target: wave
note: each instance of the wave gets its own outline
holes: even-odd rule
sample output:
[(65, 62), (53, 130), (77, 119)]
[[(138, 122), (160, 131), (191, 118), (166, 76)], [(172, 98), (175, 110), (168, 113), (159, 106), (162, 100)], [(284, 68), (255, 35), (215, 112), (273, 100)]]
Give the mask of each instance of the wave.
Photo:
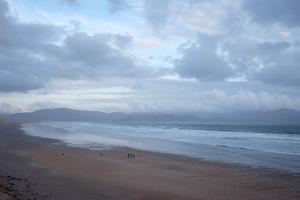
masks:
[(142, 125), (104, 124), (71, 122), (73, 123), (57, 122), (42, 122), (44, 123), (26, 124), (22, 126), (27, 134), (35, 136), (62, 140), (70, 145), (94, 149), (114, 146), (121, 147), (127, 147), (158, 152), (179, 154), (207, 159), (223, 160), (233, 162), (238, 162), (254, 164), (273, 165), (271, 161), (268, 163), (262, 163), (262, 160), (268, 160), (271, 156), (279, 160), (284, 160), (284, 157), (296, 156), (296, 160), (299, 159), (296, 163), (281, 164), (284, 165), (298, 165), (300, 170), (300, 137), (298, 136), (287, 134), (231, 132), (227, 131), (189, 130), (183, 129)]

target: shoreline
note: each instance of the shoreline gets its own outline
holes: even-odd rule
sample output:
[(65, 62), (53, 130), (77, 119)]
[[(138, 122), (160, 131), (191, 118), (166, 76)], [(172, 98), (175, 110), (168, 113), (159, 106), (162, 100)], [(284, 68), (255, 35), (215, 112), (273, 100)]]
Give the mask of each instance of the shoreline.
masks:
[(220, 162), (232, 164), (240, 164), (257, 168), (259, 167), (292, 172), (300, 173), (300, 157), (298, 146), (300, 143), (299, 137), (294, 139), (287, 134), (265, 133), (259, 132), (247, 135), (242, 132), (235, 133), (233, 132), (214, 131), (208, 132), (200, 130), (176, 129), (163, 128), (148, 126), (126, 126), (113, 124), (91, 123), (83, 123), (71, 122), (70, 124), (65, 122), (45, 122), (38, 124), (23, 124), (22, 128), (27, 134), (44, 138), (51, 138), (65, 141), (67, 145), (92, 149), (100, 149), (112, 146), (115, 147), (125, 147), (153, 152), (160, 153), (166, 153), (185, 156), (204, 160), (212, 162)]
[[(230, 164), (216, 161), (209, 161), (178, 155), (151, 152), (126, 148), (116, 148), (98, 151), (75, 147), (70, 147), (60, 142), (25, 135), (16, 125), (12, 125), (3, 131), (3, 125), (0, 125), (0, 158), (4, 161), (0, 165), (0, 183), (9, 182), (8, 176), (15, 177), (36, 184), (32, 190), (38, 194), (44, 194), (43, 199), (100, 199), (135, 199), (261, 199), (300, 199), (300, 174), (263, 168), (255, 168), (238, 164)], [(3, 190), (0, 184), (0, 196), (6, 194)], [(134, 154), (136, 158), (128, 158), (128, 153)], [(17, 183), (13, 183), (17, 187)]]

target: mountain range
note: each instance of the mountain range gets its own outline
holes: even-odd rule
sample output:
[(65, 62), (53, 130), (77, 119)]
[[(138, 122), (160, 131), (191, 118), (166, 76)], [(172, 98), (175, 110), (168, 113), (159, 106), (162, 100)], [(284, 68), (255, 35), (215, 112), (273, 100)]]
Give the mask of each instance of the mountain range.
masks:
[(58, 108), (54, 109), (45, 109), (32, 112), (18, 113), (7, 115), (1, 115), (0, 117), (13, 120), (28, 121), (73, 121), (77, 122), (81, 121), (88, 122), (172, 122), (195, 123), (272, 123), (295, 124), (300, 124), (300, 111), (289, 109), (282, 109), (271, 111), (245, 111), (226, 113), (201, 113), (197, 112), (191, 113), (157, 113), (153, 112), (143, 113), (133, 113), (115, 112), (109, 113), (97, 111), (84, 111), (65, 108)]

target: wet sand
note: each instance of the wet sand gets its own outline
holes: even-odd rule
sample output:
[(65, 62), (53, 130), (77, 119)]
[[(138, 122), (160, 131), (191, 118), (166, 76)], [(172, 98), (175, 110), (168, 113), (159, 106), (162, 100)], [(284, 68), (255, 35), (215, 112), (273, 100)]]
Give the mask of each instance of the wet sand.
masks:
[[(94, 151), (80, 148), (68, 147), (58, 141), (41, 139), (25, 135), (18, 128), (18, 124), (1, 124), (0, 129), (0, 199), (70, 199), (74, 200), (83, 199), (212, 199), (300, 199), (300, 174), (264, 169), (255, 169), (251, 167), (211, 162), (180, 156), (147, 152), (125, 148), (121, 148), (99, 151)], [(136, 158), (128, 158), (128, 154), (134, 154)]]

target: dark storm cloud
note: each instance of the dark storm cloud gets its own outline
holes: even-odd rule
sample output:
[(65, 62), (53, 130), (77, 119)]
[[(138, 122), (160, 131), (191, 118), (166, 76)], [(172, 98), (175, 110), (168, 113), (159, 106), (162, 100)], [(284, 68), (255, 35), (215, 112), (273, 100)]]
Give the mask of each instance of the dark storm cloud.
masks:
[(278, 84), (292, 86), (300, 86), (300, 70), (299, 72), (300, 67), (299, 62), (300, 64), (300, 46), (296, 44), (291, 44), (287, 42), (281, 42), (277, 43), (264, 43), (258, 45), (259, 51), (257, 56), (263, 64), (263, 68), (258, 72), (254, 74), (254, 78), (261, 81), (273, 84)]
[(243, 74), (249, 79), (271, 84), (283, 85), (288, 86), (300, 86), (300, 73), (299, 69), (300, 57), (300, 47), (298, 43), (294, 43), (285, 41), (277, 42), (265, 42), (255, 43), (251, 41), (236, 41), (235, 43), (225, 44), (223, 48), (229, 53), (229, 60), (235, 67), (235, 71), (238, 73)]
[(218, 42), (218, 38), (210, 36), (200, 35), (198, 41), (187, 46), (189, 47), (184, 47), (180, 50), (182, 54), (182, 58), (175, 61), (175, 68), (178, 73), (181, 77), (190, 78), (195, 78), (201, 81), (222, 81), (231, 76), (233, 72), (229, 66), (220, 55), (217, 54)]
[(66, 59), (69, 59), (84, 63), (90, 66), (108, 68), (106, 67), (116, 66), (120, 67), (124, 66), (133, 65), (128, 57), (121, 55), (119, 51), (110, 47), (103, 38), (103, 35), (88, 36), (87, 34), (83, 33), (77, 33), (70, 36), (65, 39), (65, 46), (69, 54)]
[(40, 24), (24, 24), (18, 23), (15, 18), (9, 16), (9, 11), (8, 4), (4, 1), (0, 1), (0, 22), (1, 26), (0, 37), (0, 41), (1, 47), (28, 47), (33, 48), (37, 47), (42, 44), (57, 40), (62, 33), (63, 33), (63, 29), (59, 27), (55, 27), (50, 25)]
[(43, 63), (40, 59), (36, 57), (37, 53), (41, 53), (43, 50), (43, 46), (50, 42), (55, 41), (60, 38), (60, 36), (63, 32), (62, 28), (41, 24), (21, 24), (14, 18), (9, 16), (9, 11), (8, 4), (4, 1), (0, 1), (0, 28), (1, 26), (0, 36), (0, 91), (25, 91), (31, 89), (36, 89), (43, 86), (44, 81), (48, 79), (48, 75), (45, 75), (45, 67)]
[(86, 33), (82, 32), (80, 33), (75, 33), (65, 38), (62, 45), (50, 45), (45, 48), (49, 58), (54, 58), (58, 65), (61, 65), (57, 71), (66, 78), (78, 78), (83, 77), (87, 79), (100, 79), (107, 76), (116, 77), (140, 77), (151, 76), (153, 75), (151, 70), (144, 66), (137, 66), (134, 61), (134, 58), (121, 53), (118, 48), (124, 47), (130, 45), (132, 39), (131, 36), (124, 36), (116, 34), (99, 34), (89, 35)]
[(169, 4), (170, 4), (169, 0), (145, 0), (144, 3), (144, 13), (145, 17), (148, 22), (153, 28), (155, 31), (159, 32), (165, 25), (167, 21), (169, 14), (168, 9), (169, 11)]
[(0, 13), (1, 16), (7, 14), (9, 7), (8, 9), (8, 5), (7, 2), (3, 1), (0, 1), (0, 11), (1, 15)]
[(10, 92), (13, 91), (26, 91), (32, 89), (37, 89), (43, 86), (45, 81), (49, 80), (49, 75), (46, 73), (44, 64), (38, 59), (31, 56), (31, 53), (26, 50), (19, 50), (11, 49), (13, 50), (4, 49), (0, 46), (0, 91)]
[[(0, 34), (0, 91), (10, 92), (15, 91), (26, 91), (43, 87), (49, 81), (56, 78), (75, 79), (100, 79), (103, 77), (116, 77), (120, 76), (141, 77), (150, 75), (152, 73), (143, 66), (136, 66), (132, 57), (125, 55), (118, 50), (118, 48), (125, 48), (130, 46), (132, 42), (132, 37), (128, 35), (112, 34), (101, 34), (89, 35), (86, 33), (75, 33), (71, 35), (65, 36), (66, 31), (62, 27), (39, 24), (27, 24), (18, 22), (15, 18), (9, 16), (9, 9), (6, 1), (0, 1), (0, 25), (1, 29)], [(60, 42), (63, 37), (66, 37)]]
[(197, 41), (193, 43), (190, 42), (184, 45), (180, 48), (181, 58), (176, 60), (174, 64), (175, 70), (182, 78), (194, 78), (200, 81), (225, 81), (229, 78), (245, 78), (250, 81), (258, 81), (263, 83), (279, 85), (288, 87), (292, 86), (296, 87), (300, 86), (300, 44), (296, 42), (285, 41), (275, 42), (257, 42), (250, 40), (238, 38), (234, 40), (227, 40), (222, 36), (210, 36), (200, 35)]
[(255, 21), (256, 21), (262, 24), (267, 24), (280, 23), (284, 25), (292, 26), (296, 26), (299, 27), (300, 25), (300, 1), (298, 0), (244, 0), (243, 3), (244, 8), (248, 11)]
[(80, 76), (84, 76), (87, 78), (95, 78), (105, 76), (126, 76), (131, 74), (133, 76), (137, 75), (141, 75), (138, 67), (136, 67), (132, 59), (128, 56), (124, 55), (118, 50), (110, 46), (107, 39), (107, 35), (99, 34), (94, 35), (90, 36), (85, 33), (76, 33), (64, 39), (64, 44), (61, 46), (54, 46), (55, 48), (50, 52), (54, 57), (58, 58), (68, 65), (69, 65), (68, 69), (72, 69), (72, 74)]
[(113, 13), (120, 11), (126, 10), (130, 8), (130, 6), (126, 1), (122, 0), (107, 0), (109, 5), (109, 11)]

